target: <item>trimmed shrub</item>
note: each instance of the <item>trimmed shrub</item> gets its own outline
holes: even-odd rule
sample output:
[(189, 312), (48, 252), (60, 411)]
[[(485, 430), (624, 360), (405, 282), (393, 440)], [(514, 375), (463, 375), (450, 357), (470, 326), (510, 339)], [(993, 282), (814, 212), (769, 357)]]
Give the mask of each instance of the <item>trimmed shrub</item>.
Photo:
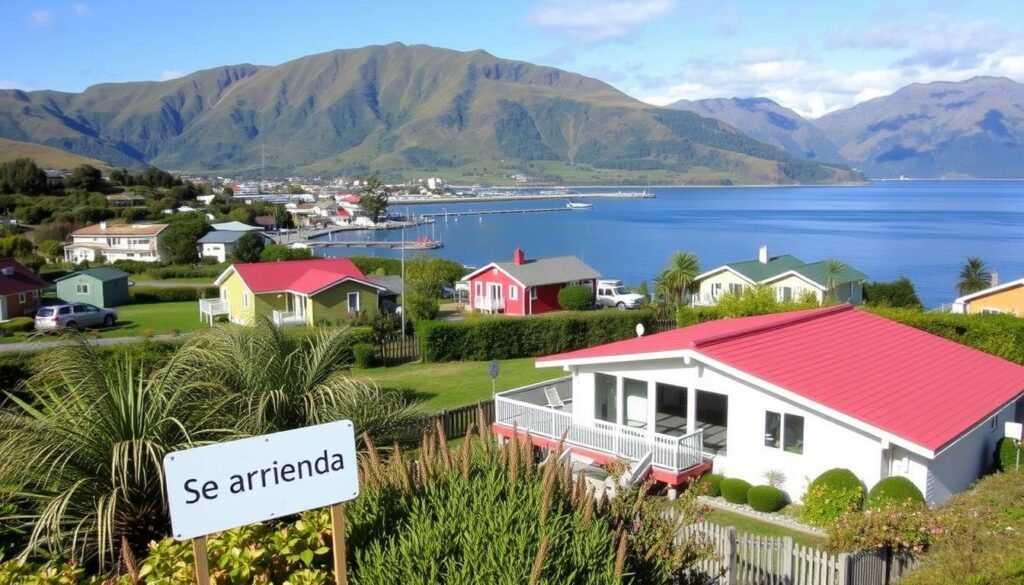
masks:
[(647, 330), (654, 330), (655, 323), (653, 311), (646, 309), (634, 311), (599, 311), (580, 313), (559, 313), (525, 318), (519, 317), (482, 317), (460, 321), (421, 321), (416, 324), (424, 361), (433, 362), (509, 359), (553, 354), (635, 337), (635, 324), (642, 323)]
[(225, 263), (224, 264), (184, 265), (170, 265), (153, 268), (147, 272), (154, 278), (158, 280), (177, 278), (209, 278), (212, 280), (218, 276), (227, 268), (229, 264)]
[(698, 478), (696, 485), (699, 494), (711, 497), (721, 497), (721, 483), (725, 477), (719, 474), (707, 473)]
[(725, 478), (720, 483), (720, 488), (722, 496), (726, 501), (736, 504), (746, 504), (748, 500), (748, 493), (752, 486), (748, 481), (736, 478)]
[(3, 323), (0, 323), (0, 331), (4, 335), (10, 335), (21, 332), (31, 332), (34, 328), (34, 320), (32, 317), (22, 316), (13, 318)]
[(572, 285), (562, 288), (558, 293), (558, 301), (560, 306), (564, 309), (578, 311), (588, 309), (593, 303), (593, 290), (590, 286), (582, 285)]
[(769, 485), (758, 485), (750, 488), (747, 493), (747, 501), (751, 508), (760, 512), (771, 513), (780, 510), (787, 505), (788, 499), (785, 493), (779, 489)]
[(998, 471), (1013, 471), (1024, 470), (1024, 446), (1019, 442), (1011, 438), (1003, 437), (996, 443), (995, 463)]
[(909, 501), (918, 504), (923, 505), (925, 501), (923, 494), (909, 479), (899, 476), (892, 476), (880, 480), (869, 492), (867, 498), (867, 508), (879, 508), (890, 504), (901, 503)]
[(357, 367), (365, 369), (376, 366), (376, 356), (377, 348), (374, 344), (366, 343), (358, 343), (353, 346), (354, 363)]
[(133, 303), (147, 303), (193, 301), (205, 298), (213, 298), (219, 296), (219, 289), (215, 287), (191, 287), (187, 286), (177, 287), (132, 287), (129, 292)]
[(850, 470), (842, 468), (834, 468), (820, 474), (810, 485), (803, 499), (803, 506), (799, 519), (806, 524), (819, 527), (826, 526), (838, 520), (848, 513), (863, 509), (864, 489), (860, 481)]
[(678, 308), (676, 315), (676, 322), (678, 327), (684, 327), (722, 318), (718, 310), (713, 306), (699, 306), (693, 307), (685, 305)]

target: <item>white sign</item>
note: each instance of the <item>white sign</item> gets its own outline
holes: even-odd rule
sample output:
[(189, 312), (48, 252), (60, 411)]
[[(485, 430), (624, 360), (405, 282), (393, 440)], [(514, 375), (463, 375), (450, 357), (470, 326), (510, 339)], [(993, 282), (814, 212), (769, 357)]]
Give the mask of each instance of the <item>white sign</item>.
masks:
[(174, 539), (185, 540), (247, 524), (271, 519), (356, 498), (359, 491), (354, 430), (351, 421), (344, 420), (320, 425), (174, 452), (164, 456), (164, 466)]
[(1020, 441), (1024, 435), (1024, 423), (1005, 422), (1004, 437), (1011, 438)]

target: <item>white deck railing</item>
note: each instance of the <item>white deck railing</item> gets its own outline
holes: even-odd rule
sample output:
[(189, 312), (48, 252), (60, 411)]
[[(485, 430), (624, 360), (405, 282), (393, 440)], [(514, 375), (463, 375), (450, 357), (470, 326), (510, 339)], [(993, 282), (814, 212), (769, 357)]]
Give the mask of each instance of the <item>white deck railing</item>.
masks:
[(221, 299), (199, 299), (200, 314), (214, 315), (229, 314), (229, 301)]
[(282, 311), (274, 310), (272, 313), (273, 322), (278, 325), (304, 324), (306, 321), (305, 316), (292, 311)]
[(494, 313), (504, 310), (504, 299), (495, 299), (490, 297), (480, 296), (476, 296), (472, 307), (478, 310)]
[(651, 451), (654, 466), (676, 472), (686, 470), (703, 462), (702, 431), (678, 437), (654, 433), (653, 439), (645, 430), (622, 426), (602, 421), (594, 421), (590, 424), (574, 423), (571, 413), (498, 395), (495, 401), (495, 423), (559, 441), (564, 434), (566, 444), (638, 461)]

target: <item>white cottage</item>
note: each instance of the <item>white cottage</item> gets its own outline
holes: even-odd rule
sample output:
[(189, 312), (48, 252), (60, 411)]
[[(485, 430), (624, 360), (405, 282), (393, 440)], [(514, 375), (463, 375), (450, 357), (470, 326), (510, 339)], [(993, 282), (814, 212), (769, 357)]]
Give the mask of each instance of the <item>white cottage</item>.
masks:
[(606, 463), (618, 458), (650, 462), (653, 478), (675, 487), (708, 469), (759, 484), (769, 471), (785, 474), (785, 491), (795, 500), (802, 496), (810, 479), (833, 467), (849, 467), (869, 488), (888, 475), (906, 476), (921, 490), (929, 503), (937, 504), (973, 483), (991, 464), (994, 447), (1007, 422), (1024, 421), (1024, 367), (843, 304), (837, 307), (712, 322), (538, 359), (537, 367), (562, 367), (569, 377), (498, 394), (494, 430), (500, 436), (529, 432), (536, 445), (549, 448), (563, 437), (576, 458)]

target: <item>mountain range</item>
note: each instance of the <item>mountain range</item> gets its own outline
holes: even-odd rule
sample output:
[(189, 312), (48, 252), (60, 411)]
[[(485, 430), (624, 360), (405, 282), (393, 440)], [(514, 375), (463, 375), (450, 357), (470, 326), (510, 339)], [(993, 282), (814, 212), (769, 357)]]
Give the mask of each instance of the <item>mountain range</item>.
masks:
[(447, 177), (474, 180), (523, 173), (539, 179), (622, 182), (729, 183), (828, 183), (858, 180), (858, 176), (840, 165), (824, 165), (750, 138), (724, 122), (682, 111), (655, 107), (632, 98), (598, 80), (552, 68), (498, 58), (483, 51), (464, 52), (395, 43), (307, 56), (277, 66), (235, 65), (201, 71), (170, 81), (94, 85), (81, 92), (0, 90), (0, 138), (39, 143), (124, 166), (154, 165), (171, 170), (228, 174), (265, 172), (276, 174), (362, 173), (371, 170), (437, 171)]
[(1000, 179), (1024, 177), (1024, 85), (1006, 78), (977, 77), (963, 82), (939, 82), (909, 85), (890, 95), (873, 99), (814, 119), (805, 119), (795, 112), (765, 98), (741, 99), (714, 99), (676, 102), (668, 107), (722, 120), (754, 138), (779, 147), (794, 155), (813, 160), (847, 164), (874, 178), (973, 178)]

